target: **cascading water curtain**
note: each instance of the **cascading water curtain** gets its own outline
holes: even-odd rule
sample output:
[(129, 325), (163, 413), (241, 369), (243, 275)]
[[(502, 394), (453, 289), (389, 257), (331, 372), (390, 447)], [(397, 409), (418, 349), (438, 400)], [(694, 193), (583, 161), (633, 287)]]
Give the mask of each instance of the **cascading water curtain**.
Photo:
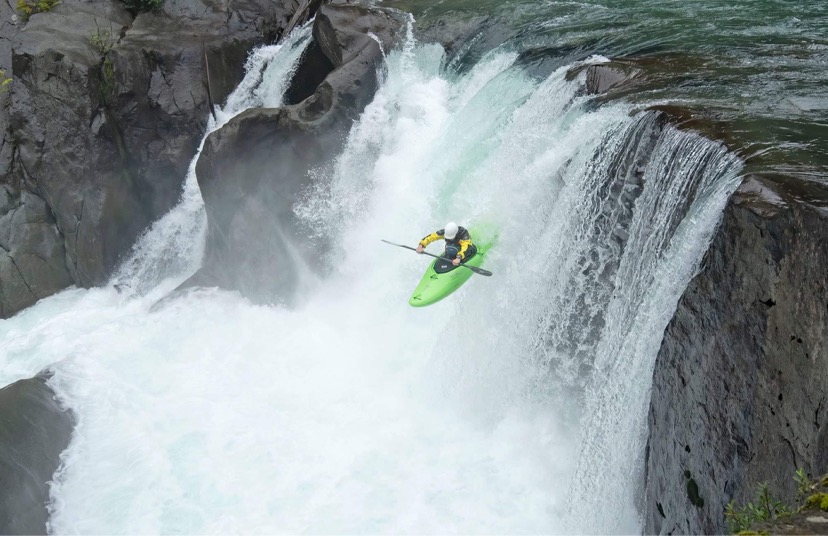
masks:
[(574, 519), (587, 514), (586, 498), (593, 495), (595, 482), (601, 482), (601, 516), (588, 528), (597, 532), (641, 531), (641, 520), (633, 517), (626, 526), (618, 524), (626, 512), (634, 512), (642, 484), (646, 431), (646, 415), (650, 394), (654, 363), (665, 329), (688, 282), (697, 270), (728, 197), (738, 185), (742, 162), (722, 146), (693, 133), (682, 132), (668, 125), (663, 131), (641, 175), (642, 189), (633, 206), (624, 249), (612, 278), (612, 292), (607, 298), (600, 338), (595, 346), (591, 372), (586, 383), (583, 415), (579, 441), (582, 448), (576, 467), (570, 503)]
[(311, 40), (311, 25), (306, 25), (293, 32), (280, 44), (257, 48), (249, 57), (245, 66), (246, 76), (229, 96), (225, 105), (216, 109), (216, 118), (209, 117), (206, 131), (189, 166), (179, 204), (150, 227), (132, 248), (132, 255), (121, 265), (111, 282), (130, 295), (142, 295), (153, 290), (157, 297), (163, 296), (199, 268), (202, 261), (206, 229), (206, 216), (195, 172), (195, 167), (207, 136), (224, 125), (233, 117), (250, 108), (281, 106), (284, 93), (303, 53)]
[[(495, 49), (462, 73), (447, 66), (440, 46), (417, 43), (409, 32), (406, 43), (389, 54), (376, 97), (353, 126), (343, 151), (329, 169), (311, 170), (305, 199), (295, 210), (300, 221), (335, 245), (318, 256), (332, 267), (324, 279), (302, 291), (294, 308), (254, 306), (233, 292), (204, 288), (155, 303), (199, 267), (203, 245), (204, 211), (191, 165), (181, 204), (152, 227), (107, 289), (72, 290), (44, 301), (0, 325), (0, 350), (5, 381), (30, 376), (48, 365), (55, 371), (51, 384), (62, 402), (75, 411), (79, 422), (52, 490), (52, 532), (158, 533), (181, 532), (526, 533), (633, 532), (640, 529), (634, 503), (641, 464), (650, 375), (664, 328), (702, 255), (742, 165), (721, 146), (668, 125), (654, 112), (631, 114), (631, 107), (616, 103), (596, 107), (583, 92), (584, 74), (567, 81), (568, 65), (540, 80), (525, 72), (513, 50)], [(406, 302), (427, 265), (427, 259), (380, 243), (380, 238), (410, 244), (453, 219), (496, 242), (484, 264), (495, 276), (473, 278), (448, 299), (428, 308), (412, 309)], [(212, 130), (246, 107), (277, 105), (311, 33), (305, 27), (276, 48), (262, 48), (251, 56), (246, 77), (229, 99)]]

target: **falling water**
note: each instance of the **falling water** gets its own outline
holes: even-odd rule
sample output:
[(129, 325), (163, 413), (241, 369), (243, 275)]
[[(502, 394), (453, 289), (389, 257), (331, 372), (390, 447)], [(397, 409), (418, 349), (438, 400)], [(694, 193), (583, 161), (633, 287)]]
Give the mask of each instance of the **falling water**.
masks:
[[(635, 507), (652, 368), (663, 330), (707, 246), (726, 199), (735, 186), (742, 165), (720, 145), (670, 126), (655, 112), (634, 112), (624, 104), (595, 105), (583, 92), (584, 74), (567, 81), (568, 65), (539, 80), (523, 70), (513, 52), (497, 49), (460, 74), (447, 67), (442, 48), (410, 40), (389, 54), (379, 93), (351, 129), (345, 148), (332, 167), (313, 171), (296, 217), (338, 244), (327, 254), (335, 269), (291, 308), (255, 306), (234, 292), (204, 288), (155, 303), (201, 264), (205, 213), (191, 164), (180, 205), (150, 228), (108, 288), (62, 292), (0, 325), (4, 383), (52, 367), (51, 385), (79, 420), (52, 491), (51, 531), (59, 533), (281, 532), (340, 533), (482, 533), (630, 532), (641, 529)], [(485, 266), (496, 275), (471, 280), (449, 299), (424, 309), (409, 308), (407, 299), (425, 268), (424, 259), (379, 243), (380, 238), (411, 243), (451, 219), (497, 239)], [(250, 57), (247, 75), (207, 132), (249, 106), (277, 106), (310, 33), (306, 28), (278, 47), (261, 48)]]

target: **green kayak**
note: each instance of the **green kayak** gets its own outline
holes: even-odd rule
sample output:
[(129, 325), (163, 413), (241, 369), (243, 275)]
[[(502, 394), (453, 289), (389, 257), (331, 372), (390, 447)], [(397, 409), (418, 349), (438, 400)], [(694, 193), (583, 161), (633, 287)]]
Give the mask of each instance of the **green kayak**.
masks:
[[(409, 301), (410, 305), (416, 307), (424, 307), (440, 301), (458, 289), (470, 278), (474, 275), (473, 271), (461, 266), (454, 267), (451, 263), (436, 258), (429, 266), (421, 281), (414, 291)], [(484, 261), (486, 252), (490, 249), (492, 243), (475, 243), (478, 249), (476, 253), (463, 264), (479, 268)]]

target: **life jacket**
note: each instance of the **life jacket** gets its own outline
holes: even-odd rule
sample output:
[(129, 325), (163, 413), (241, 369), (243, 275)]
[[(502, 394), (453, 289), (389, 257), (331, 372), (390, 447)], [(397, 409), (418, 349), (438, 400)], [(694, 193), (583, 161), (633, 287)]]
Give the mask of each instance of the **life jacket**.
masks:
[(458, 231), (454, 238), (450, 239), (445, 237), (445, 229), (441, 229), (423, 238), (420, 243), (424, 247), (437, 240), (441, 239), (446, 241), (447, 245), (453, 245), (458, 251), (457, 255), (461, 260), (465, 258), (468, 251), (472, 246), (472, 242), (470, 232), (465, 228), (459, 225)]

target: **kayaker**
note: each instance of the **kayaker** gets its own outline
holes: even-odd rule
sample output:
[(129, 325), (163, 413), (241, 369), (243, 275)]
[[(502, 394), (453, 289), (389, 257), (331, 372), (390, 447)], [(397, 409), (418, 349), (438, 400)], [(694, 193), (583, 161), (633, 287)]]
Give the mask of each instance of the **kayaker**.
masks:
[(476, 253), (477, 249), (472, 242), (471, 235), (467, 229), (453, 222), (449, 222), (444, 228), (432, 233), (421, 240), (416, 249), (417, 253), (422, 254), (425, 248), (432, 242), (443, 239), (446, 241), (444, 257), (452, 260), (452, 264), (456, 266), (472, 257)]

